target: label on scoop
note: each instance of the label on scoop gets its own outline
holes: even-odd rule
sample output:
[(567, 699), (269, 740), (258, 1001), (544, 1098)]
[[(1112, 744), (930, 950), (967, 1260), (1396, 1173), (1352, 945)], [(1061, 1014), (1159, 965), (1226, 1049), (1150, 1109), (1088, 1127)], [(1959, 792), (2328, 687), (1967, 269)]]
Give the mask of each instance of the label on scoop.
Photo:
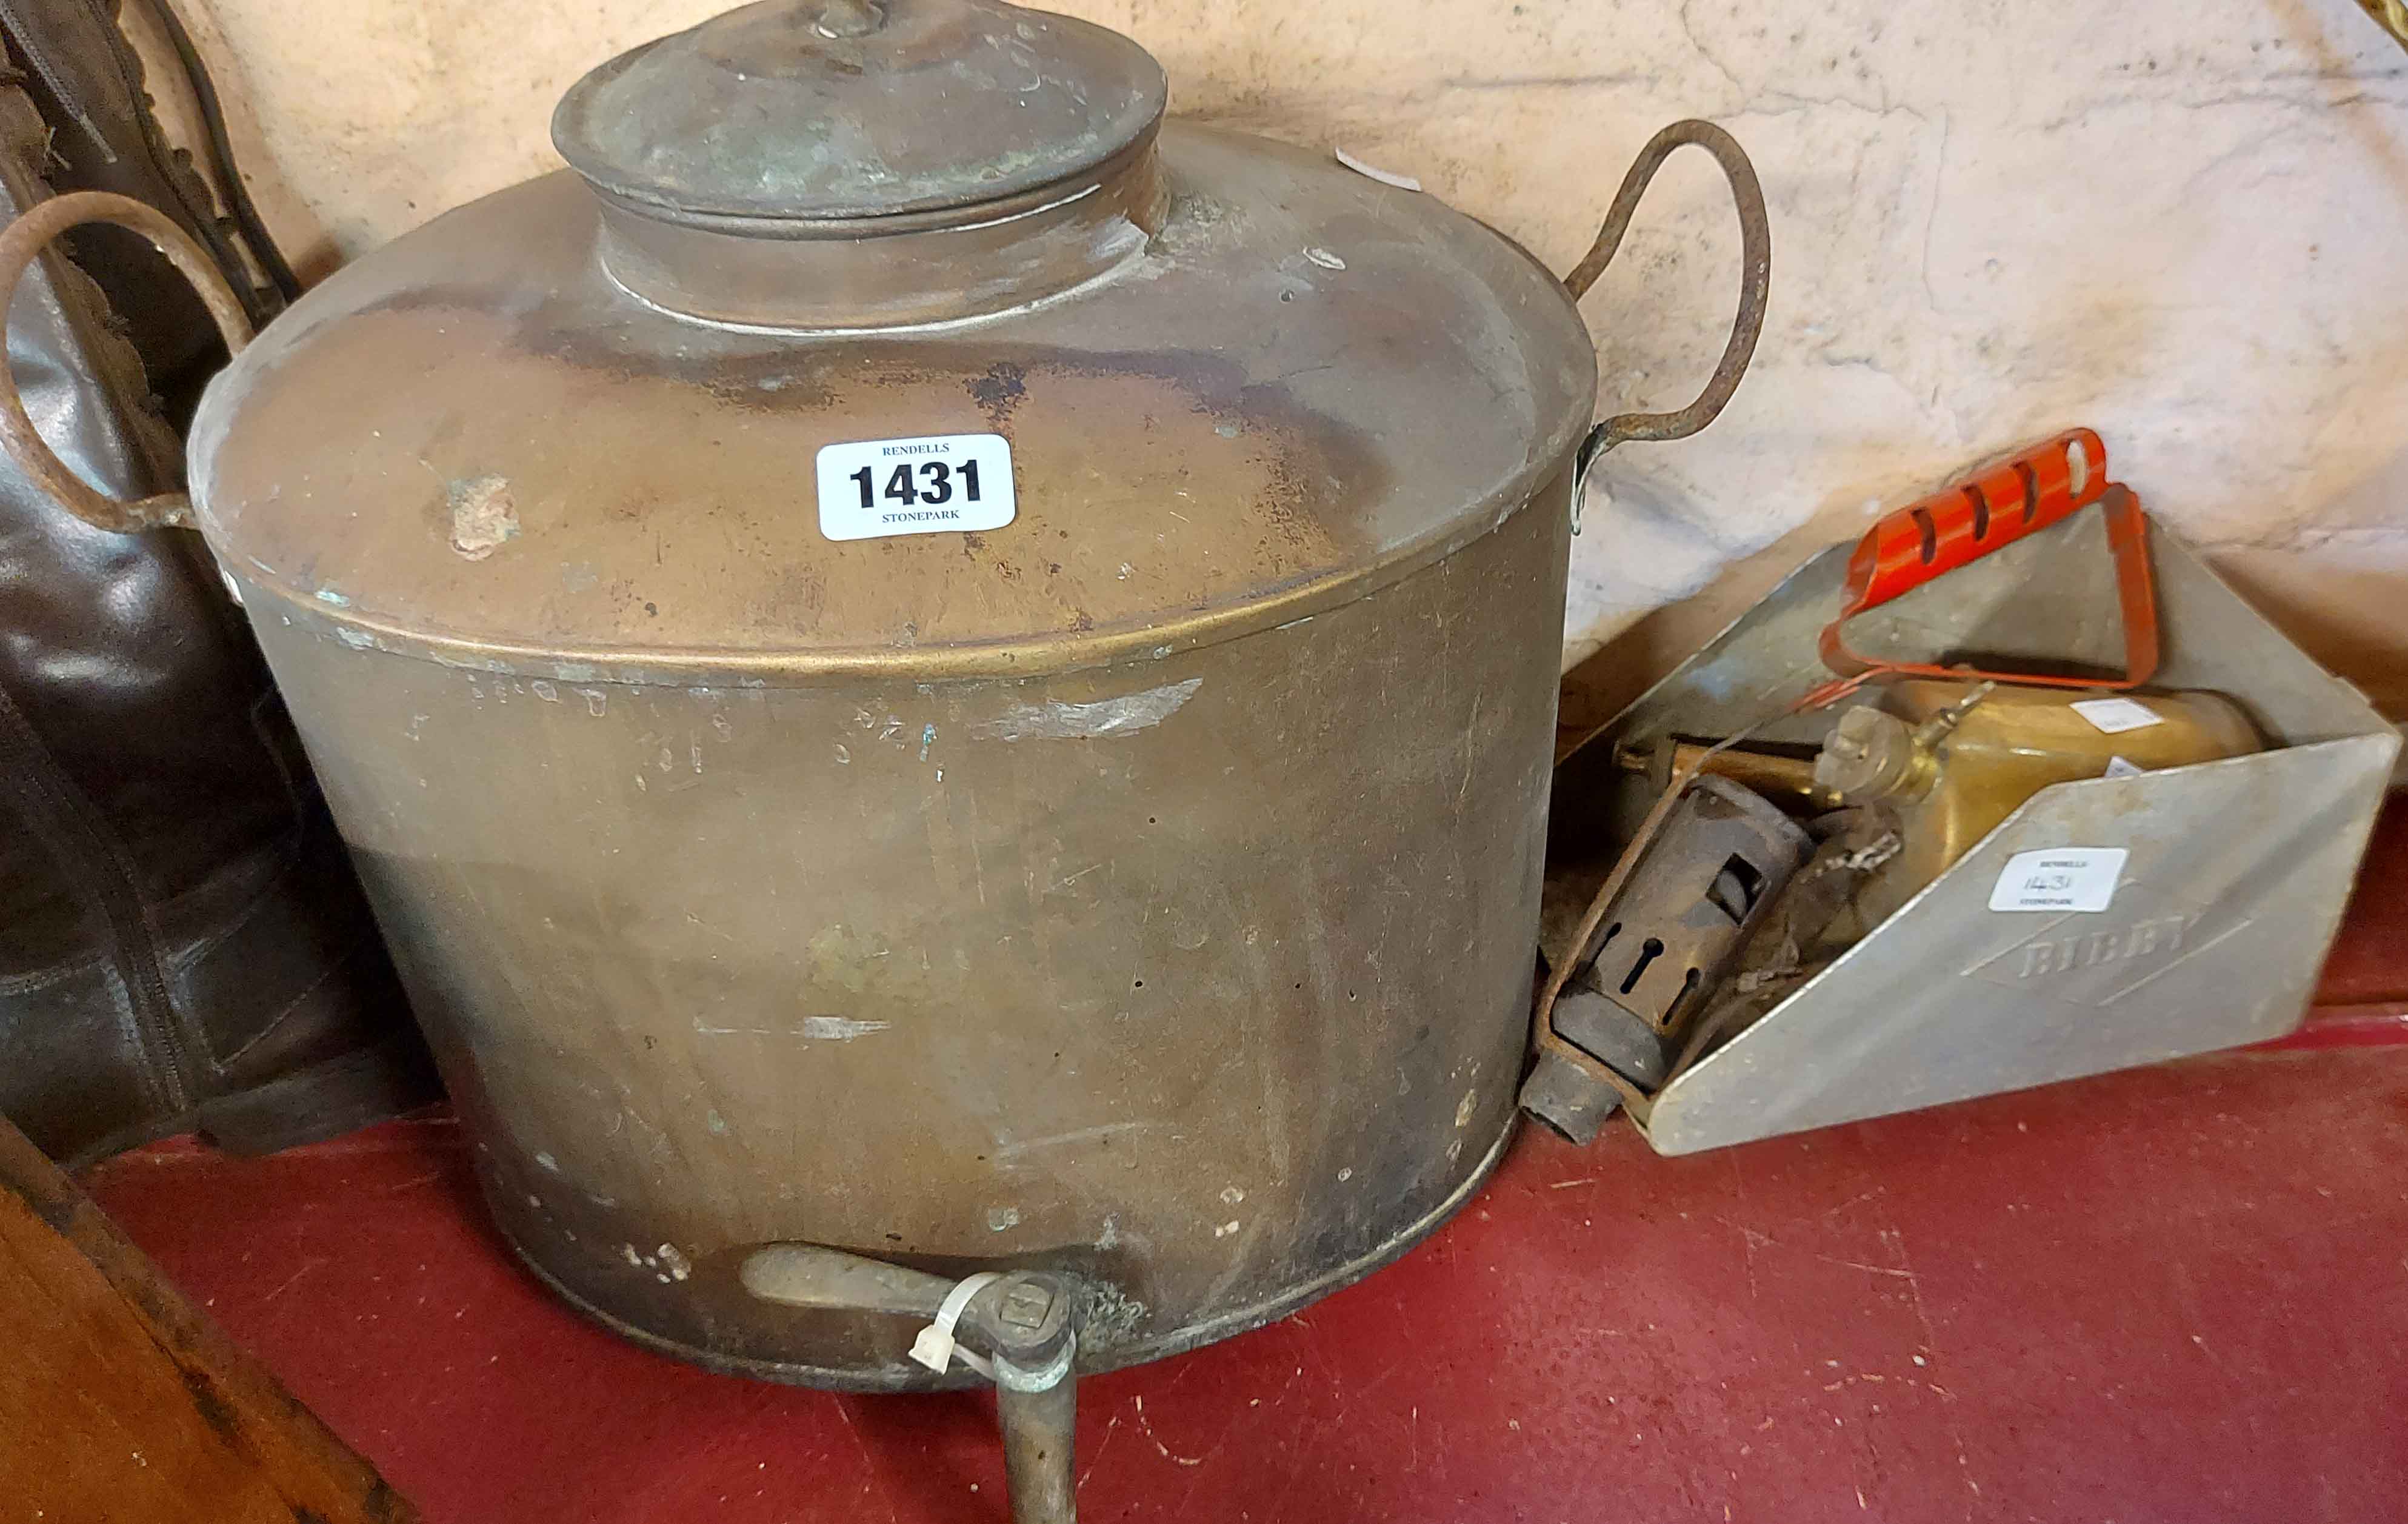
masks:
[(2066, 847), (2019, 853), (2009, 859), (1996, 881), (1987, 906), (1993, 913), (2039, 911), (2095, 913), (2109, 909), (2129, 851), (2120, 847)]
[(848, 540), (916, 534), (992, 530), (1012, 523), (1017, 509), (1009, 440), (997, 433), (852, 441), (824, 446), (815, 460), (820, 530), (831, 540)]

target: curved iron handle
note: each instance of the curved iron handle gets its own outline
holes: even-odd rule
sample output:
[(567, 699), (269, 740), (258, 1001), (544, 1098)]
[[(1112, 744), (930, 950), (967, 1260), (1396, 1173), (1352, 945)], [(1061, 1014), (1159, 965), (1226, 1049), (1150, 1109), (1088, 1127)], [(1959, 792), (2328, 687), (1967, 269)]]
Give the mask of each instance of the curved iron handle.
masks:
[(1742, 231), (1742, 277), (1739, 307), (1726, 349), (1700, 394), (1689, 406), (1673, 412), (1616, 414), (1593, 426), (1575, 454), (1573, 504), (1574, 532), (1579, 528), (1580, 490), (1596, 459), (1627, 440), (1664, 441), (1694, 435), (1713, 422), (1732, 396), (1757, 346), (1769, 296), (1770, 249), (1769, 218), (1758, 178), (1744, 150), (1726, 130), (1713, 123), (1694, 119), (1675, 122), (1655, 135), (1633, 162), (1588, 252), (1563, 280), (1575, 300), (1584, 295), (1614, 257), (1639, 203), (1664, 160), (1679, 147), (1695, 144), (1713, 155), (1729, 182)]
[[(232, 352), (239, 351), (253, 335), (249, 317), (211, 260), (170, 216), (145, 203), (108, 192), (77, 192), (36, 202), (0, 233), (0, 315), (7, 312), (23, 275), (50, 241), (73, 227), (93, 222), (107, 222), (142, 235), (194, 286)], [(36, 485), (84, 523), (108, 532), (129, 534), (158, 527), (191, 527), (191, 501), (184, 492), (164, 493), (128, 502), (110, 497), (87, 485), (49, 448), (26, 412), (11, 369), (0, 356), (0, 452)]]

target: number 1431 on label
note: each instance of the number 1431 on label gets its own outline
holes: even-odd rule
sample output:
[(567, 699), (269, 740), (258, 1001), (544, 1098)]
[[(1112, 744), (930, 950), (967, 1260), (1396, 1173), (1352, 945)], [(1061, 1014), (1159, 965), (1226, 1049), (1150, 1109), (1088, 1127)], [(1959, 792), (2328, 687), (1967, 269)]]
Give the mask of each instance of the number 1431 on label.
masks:
[(993, 530), (1012, 522), (1016, 505), (1009, 440), (996, 433), (855, 441), (826, 445), (817, 453), (816, 479), (820, 527), (828, 539), (841, 540), (914, 534)]

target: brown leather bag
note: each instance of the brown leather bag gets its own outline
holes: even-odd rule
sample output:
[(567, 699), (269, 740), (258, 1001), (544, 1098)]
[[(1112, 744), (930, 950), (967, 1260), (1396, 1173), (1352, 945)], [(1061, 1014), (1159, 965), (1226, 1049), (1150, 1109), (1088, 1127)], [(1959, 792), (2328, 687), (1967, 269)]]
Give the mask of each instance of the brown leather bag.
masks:
[[(180, 531), (111, 535), (71, 517), (12, 469), (0, 464), (0, 1109), (52, 1157), (79, 1163), (160, 1135), (197, 1128), (230, 1147), (259, 1151), (336, 1131), (430, 1100), (431, 1072), (358, 887), (265, 670), (198, 537)], [(180, 448), (99, 287), (56, 252), (25, 280), (7, 324), (8, 358), (32, 417), (51, 447), (92, 485), (117, 496), (143, 496), (180, 482)], [(74, 147), (22, 88), (0, 82), (0, 222), (50, 193), (41, 173)], [(150, 301), (147, 350), (181, 367), (216, 341), (200, 307)], [(18, 0), (2, 9), (14, 58), (29, 55), (18, 22), (49, 7)], [(136, 273), (108, 264), (118, 289), (150, 290)], [(86, 126), (111, 115), (87, 101), (73, 109)], [(156, 332), (161, 323), (197, 324), (198, 334)], [(121, 143), (120, 166), (147, 149)]]

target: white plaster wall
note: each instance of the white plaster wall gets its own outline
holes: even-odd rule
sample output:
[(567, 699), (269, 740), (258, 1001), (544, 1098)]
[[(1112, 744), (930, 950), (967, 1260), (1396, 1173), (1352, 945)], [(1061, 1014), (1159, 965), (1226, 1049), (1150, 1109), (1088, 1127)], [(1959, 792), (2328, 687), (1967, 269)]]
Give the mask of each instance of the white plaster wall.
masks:
[[(1594, 0), (1054, 0), (1137, 36), (1170, 69), (1174, 108), (1311, 145), (1343, 145), (1505, 229), (1561, 270), (1582, 252), (1626, 163), (1654, 128), (1683, 114), (1714, 117), (1741, 136), (1760, 166), (1774, 215), (1773, 304), (1755, 369), (1720, 424), (1689, 443), (1627, 447), (1606, 462), (1576, 553), (1566, 663), (1600, 650), (1652, 610), (1673, 606), (1612, 652), (1616, 687), (1667, 663), (1806, 554), (1988, 454), (2078, 422), (2100, 429), (2117, 473), (2299, 635), (2396, 712), (2408, 712), (2408, 56), (2348, 0), (1892, 3)], [(179, 0), (220, 70), (270, 221), (312, 269), (358, 253), (448, 206), (552, 165), (547, 118), (559, 91), (594, 62), (721, 8), (719, 0)], [(1736, 285), (1735, 229), (1711, 163), (1685, 152), (1662, 176), (1618, 263), (1587, 299), (1607, 409), (1684, 403), (1720, 347)]]

